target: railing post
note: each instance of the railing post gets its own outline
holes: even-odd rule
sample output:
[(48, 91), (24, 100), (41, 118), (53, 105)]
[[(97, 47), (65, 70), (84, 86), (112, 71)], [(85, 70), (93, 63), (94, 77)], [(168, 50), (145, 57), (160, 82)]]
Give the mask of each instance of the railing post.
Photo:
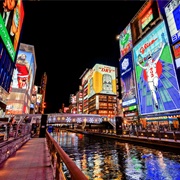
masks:
[(146, 128), (145, 132), (146, 131), (147, 140), (149, 138), (148, 134), (148, 130)]
[(173, 134), (174, 140), (177, 141), (176, 135), (174, 130)]
[(72, 180), (87, 180), (87, 178), (82, 172), (76, 165), (72, 160), (63, 150), (57, 143), (50, 134), (46, 131), (46, 137), (48, 136), (49, 141), (51, 141), (47, 143), (50, 145), (49, 149), (50, 151), (51, 163), (53, 171), (53, 175), (56, 180), (61, 180), (59, 179), (66, 180), (65, 175), (63, 172), (62, 166), (63, 164), (64, 163), (69, 171), (69, 175), (70, 175)]
[(55, 176), (56, 180), (59, 180), (60, 170), (61, 167), (60, 162), (61, 158), (60, 160), (60, 156), (57, 152), (56, 158), (57, 157), (56, 161), (56, 165)]
[(137, 129), (136, 132), (137, 137), (139, 137), (139, 133)]
[(158, 131), (158, 135), (160, 140), (161, 140), (161, 135), (160, 131)]
[[(60, 180), (60, 176), (61, 177), (65, 175), (61, 172), (63, 172), (62, 169), (62, 160), (59, 154), (57, 152), (56, 157), (57, 157), (56, 161), (57, 159), (56, 163), (56, 167), (55, 176), (56, 180)], [(66, 177), (62, 178), (65, 179), (65, 178)]]

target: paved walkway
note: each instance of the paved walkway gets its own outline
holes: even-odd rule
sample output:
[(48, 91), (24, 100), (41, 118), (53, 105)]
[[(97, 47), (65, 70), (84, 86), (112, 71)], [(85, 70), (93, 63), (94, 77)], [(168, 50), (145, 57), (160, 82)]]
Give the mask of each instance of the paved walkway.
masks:
[(1, 164), (0, 165), (0, 180), (53, 180), (53, 172), (50, 163), (50, 158), (45, 138), (32, 138), (18, 150), (16, 152), (13, 156), (9, 157), (6, 161)]

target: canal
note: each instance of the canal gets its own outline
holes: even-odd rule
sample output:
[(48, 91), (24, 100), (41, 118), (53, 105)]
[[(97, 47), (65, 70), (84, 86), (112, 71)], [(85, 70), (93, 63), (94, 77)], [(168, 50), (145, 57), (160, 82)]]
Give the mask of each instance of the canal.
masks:
[[(76, 133), (64, 131), (60, 131), (59, 133), (54, 133), (53, 136), (54, 138), (62, 148), (76, 164), (81, 170), (88, 178), (90, 180), (180, 180), (180, 152), (178, 153), (161, 150), (140, 146), (135, 145), (128, 143), (121, 142), (113, 139), (103, 138)], [(64, 164), (63, 170), (68, 180), (68, 171)]]

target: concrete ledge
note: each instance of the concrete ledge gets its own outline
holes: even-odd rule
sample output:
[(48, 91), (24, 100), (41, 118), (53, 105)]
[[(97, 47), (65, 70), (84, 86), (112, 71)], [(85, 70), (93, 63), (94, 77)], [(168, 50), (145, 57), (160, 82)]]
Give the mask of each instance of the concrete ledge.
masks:
[(150, 146), (151, 147), (162, 148), (162, 147), (167, 149), (168, 150), (173, 151), (180, 150), (180, 141), (174, 141), (174, 139), (163, 139), (155, 138), (147, 137), (149, 138), (144, 137), (128, 136), (124, 137), (123, 135), (107, 134), (97, 133), (84, 131), (78, 130), (68, 130), (67, 128), (67, 131), (76, 132), (76, 133), (80, 133), (93, 136), (98, 136), (104, 138), (109, 138), (122, 141), (140, 145)]

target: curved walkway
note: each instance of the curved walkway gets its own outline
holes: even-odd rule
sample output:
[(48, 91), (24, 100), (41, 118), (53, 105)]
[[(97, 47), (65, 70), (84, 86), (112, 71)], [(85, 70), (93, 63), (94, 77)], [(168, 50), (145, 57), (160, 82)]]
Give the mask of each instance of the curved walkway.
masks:
[(18, 150), (17, 150), (15, 154), (10, 157), (4, 162), (0, 165), (0, 180), (53, 180), (53, 171), (51, 167), (50, 160), (50, 158), (48, 148), (46, 142), (46, 138), (32, 138)]

